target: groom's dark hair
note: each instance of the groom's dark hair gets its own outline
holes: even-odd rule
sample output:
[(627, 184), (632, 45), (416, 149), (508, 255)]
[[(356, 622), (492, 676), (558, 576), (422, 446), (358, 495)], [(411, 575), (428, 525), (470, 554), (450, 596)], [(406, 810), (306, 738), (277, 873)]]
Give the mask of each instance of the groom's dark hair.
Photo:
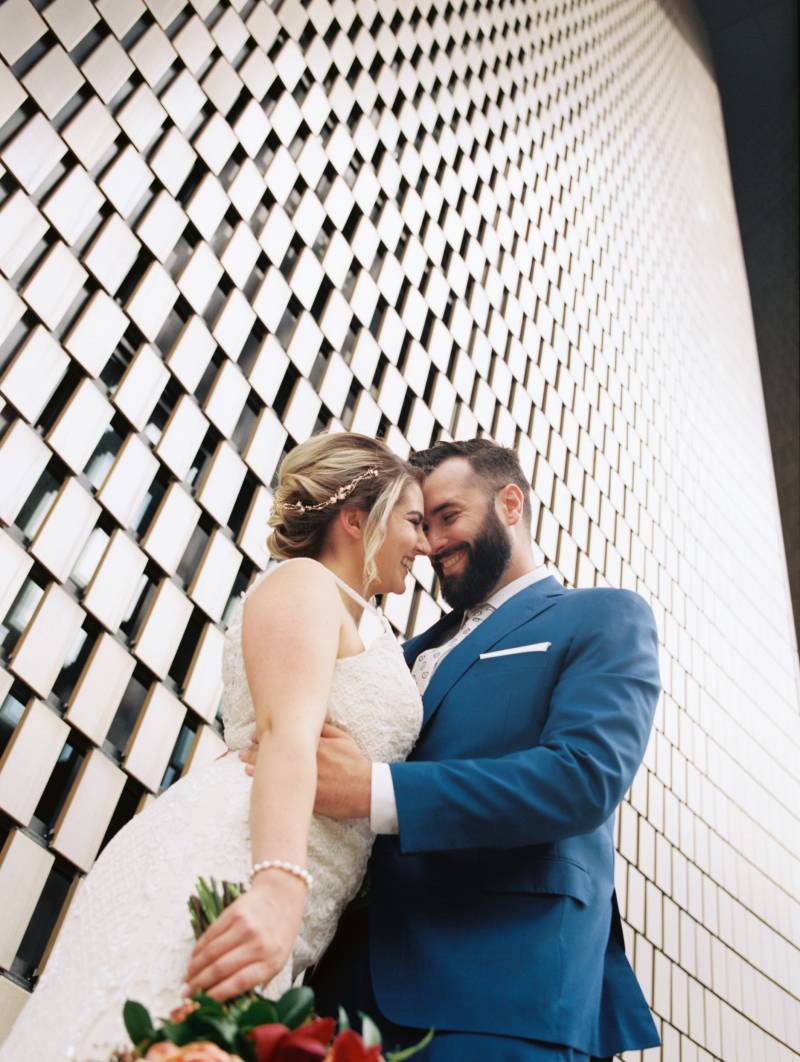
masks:
[(530, 497), (530, 485), (523, 472), (517, 455), (513, 450), (488, 439), (473, 439), (465, 441), (440, 442), (430, 448), (413, 453), (409, 459), (411, 465), (422, 470), (426, 476), (445, 461), (456, 457), (466, 459), (472, 469), (486, 484), (488, 494), (492, 499), (506, 484), (513, 483), (521, 489), (524, 498), (523, 519), (526, 527), (530, 528), (532, 517)]

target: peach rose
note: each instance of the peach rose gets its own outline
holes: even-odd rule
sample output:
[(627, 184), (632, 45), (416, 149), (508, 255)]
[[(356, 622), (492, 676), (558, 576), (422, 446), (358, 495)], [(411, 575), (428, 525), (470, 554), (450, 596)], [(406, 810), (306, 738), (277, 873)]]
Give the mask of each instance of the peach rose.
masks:
[(180, 1057), (180, 1048), (171, 1042), (165, 1041), (153, 1045), (148, 1051), (145, 1057), (145, 1062), (176, 1062)]
[(181, 1046), (176, 1045), (170, 1042), (162, 1042), (151, 1046), (145, 1057), (145, 1062), (241, 1062), (241, 1058), (229, 1054), (210, 1042), (196, 1042)]
[(185, 1045), (180, 1048), (180, 1054), (176, 1057), (182, 1062), (243, 1062), (238, 1056), (231, 1055), (212, 1043), (206, 1042), (196, 1042)]

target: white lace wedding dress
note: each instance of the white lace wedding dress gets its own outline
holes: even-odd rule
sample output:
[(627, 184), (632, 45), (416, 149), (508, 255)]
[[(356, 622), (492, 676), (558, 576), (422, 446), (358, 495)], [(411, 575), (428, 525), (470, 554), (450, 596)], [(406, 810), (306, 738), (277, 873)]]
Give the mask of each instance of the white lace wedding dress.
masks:
[[(122, 829), (108, 845), (78, 889), (41, 981), (0, 1049), (0, 1062), (52, 1062), (107, 1058), (112, 1047), (128, 1042), (120, 1016), (126, 998), (145, 1003), (153, 1017), (165, 1017), (177, 1003), (193, 943), (186, 903), (198, 876), (245, 882), (252, 863), (249, 834), (250, 781), (239, 758), (230, 753), (177, 782)], [(362, 653), (336, 661), (327, 718), (348, 731), (369, 759), (385, 762), (405, 759), (415, 741), (422, 721), (421, 699), (393, 632), (382, 615), (383, 634)], [(272, 998), (280, 995), (297, 975), (318, 960), (332, 938), (342, 910), (356, 894), (364, 874), (373, 839), (367, 820), (340, 822), (316, 815), (311, 824), (307, 861), (315, 882), (307, 897), (302, 928), (290, 961), (265, 990)], [(226, 744), (233, 751), (247, 747), (254, 732), (254, 710), (245, 674), (241, 645), (242, 604), (238, 604), (227, 631), (223, 660), (223, 713)], [(371, 608), (342, 582), (342, 590)]]

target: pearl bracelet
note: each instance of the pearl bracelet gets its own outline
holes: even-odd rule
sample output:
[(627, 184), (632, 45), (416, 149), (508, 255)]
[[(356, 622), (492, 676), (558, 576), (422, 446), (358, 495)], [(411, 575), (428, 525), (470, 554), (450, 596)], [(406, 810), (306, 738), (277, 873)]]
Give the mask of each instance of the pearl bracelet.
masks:
[(298, 878), (303, 881), (309, 890), (313, 884), (313, 877), (309, 871), (305, 868), (296, 864), (284, 860), (272, 859), (257, 863), (251, 868), (250, 875), (251, 883), (254, 876), (261, 871), (271, 869), (276, 869), (290, 874)]

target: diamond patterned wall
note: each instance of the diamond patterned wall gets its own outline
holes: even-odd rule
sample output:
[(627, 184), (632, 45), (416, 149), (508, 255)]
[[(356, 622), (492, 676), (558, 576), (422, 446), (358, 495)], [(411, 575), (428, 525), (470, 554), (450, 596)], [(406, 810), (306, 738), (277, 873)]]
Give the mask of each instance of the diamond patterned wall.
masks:
[[(797, 657), (753, 332), (717, 94), (689, 8), (653, 0), (541, 2), (166, 0), (5, 0), (0, 6), (0, 901), (0, 1030), (7, 1028), (43, 965), (74, 887), (107, 839), (165, 785), (219, 753), (220, 649), (228, 607), (265, 562), (265, 521), (275, 469), (286, 448), (327, 426), (384, 435), (401, 454), (443, 438), (488, 434), (517, 450), (532, 484), (537, 540), (552, 569), (568, 585), (620, 585), (642, 592), (658, 616), (664, 691), (646, 761), (618, 815), (618, 888), (631, 955), (662, 1030), (664, 1060), (762, 1062), (800, 1057), (800, 903)], [(407, 593), (386, 607), (400, 633), (420, 631), (440, 614), (430, 567), (419, 563)]]

